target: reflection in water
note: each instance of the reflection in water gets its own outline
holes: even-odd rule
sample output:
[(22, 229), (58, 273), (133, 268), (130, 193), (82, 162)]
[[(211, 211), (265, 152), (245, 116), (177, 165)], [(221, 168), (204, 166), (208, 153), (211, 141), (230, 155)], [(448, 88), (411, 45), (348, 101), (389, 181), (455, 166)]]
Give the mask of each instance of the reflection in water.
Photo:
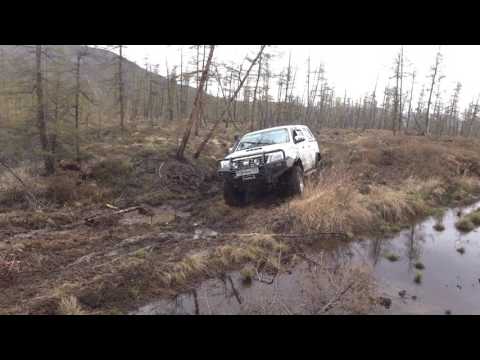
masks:
[(383, 239), (377, 238), (372, 240), (371, 241), (371, 245), (370, 258), (372, 259), (373, 263), (373, 265), (376, 265), (378, 262), (380, 258), (382, 251), (382, 247)]
[[(448, 210), (442, 220), (446, 231), (438, 232), (432, 228), (438, 220), (430, 218), (401, 232), (396, 236), (389, 239), (375, 239), (352, 243), (342, 242), (320, 241), (311, 247), (305, 261), (300, 263), (291, 271), (283, 272), (269, 281), (255, 280), (250, 287), (243, 287), (240, 274), (235, 272), (216, 279), (207, 280), (190, 293), (179, 295), (173, 300), (161, 300), (147, 305), (139, 310), (136, 314), (235, 314), (253, 312), (266, 314), (273, 313), (315, 313), (326, 304), (318, 302), (319, 297), (326, 297), (327, 301), (337, 292), (341, 291), (351, 272), (352, 264), (373, 264), (373, 272), (380, 291), (392, 300), (392, 306), (386, 313), (444, 314), (447, 309), (454, 314), (467, 313), (480, 314), (480, 242), (479, 231), (474, 231), (468, 234), (460, 234), (455, 227), (457, 209)], [(422, 271), (423, 279), (420, 285), (413, 282), (412, 268), (418, 260), (426, 266)], [(384, 250), (397, 254), (403, 254), (397, 262), (391, 262), (381, 256)], [(356, 301), (366, 292), (356, 294), (350, 303), (356, 306), (363, 306), (362, 302)], [(464, 209), (464, 214), (480, 206), (480, 202), (474, 206)], [(465, 247), (466, 252), (462, 255), (455, 251), (460, 246)], [(325, 270), (323, 274), (316, 271), (320, 266)]]
[[(417, 297), (416, 305), (422, 303), (422, 307), (414, 307), (411, 302), (404, 304), (403, 308), (395, 308), (397, 313), (443, 313), (448, 309), (455, 313), (467, 313), (480, 314), (480, 269), (478, 265), (480, 261), (480, 251), (479, 230), (462, 235), (455, 227), (458, 209), (451, 209), (446, 212), (443, 218), (444, 231), (436, 231), (433, 226), (440, 220), (430, 218), (421, 223), (401, 232), (393, 238), (382, 240), (382, 248), (396, 254), (405, 254), (397, 262), (391, 262), (381, 257), (371, 257), (371, 261), (375, 268), (375, 274), (380, 284), (389, 289), (389, 294), (402, 302), (397, 292), (405, 290), (409, 299), (413, 296)], [(416, 262), (421, 262), (426, 268), (421, 270), (422, 278), (421, 284), (415, 284), (413, 280), (414, 276), (412, 272)], [(463, 210), (464, 214), (472, 211), (479, 207), (480, 202)], [(463, 256), (455, 250), (461, 247), (466, 248)], [(372, 240), (370, 244), (373, 250), (378, 246), (376, 240)], [(369, 254), (375, 253), (372, 249)]]
[(415, 262), (419, 261), (421, 255), (422, 249), (420, 243), (425, 243), (425, 235), (422, 230), (424, 228), (422, 224), (416, 225), (414, 223), (411, 227), (407, 241), (407, 247), (406, 245), (408, 264), (409, 270), (412, 270)]

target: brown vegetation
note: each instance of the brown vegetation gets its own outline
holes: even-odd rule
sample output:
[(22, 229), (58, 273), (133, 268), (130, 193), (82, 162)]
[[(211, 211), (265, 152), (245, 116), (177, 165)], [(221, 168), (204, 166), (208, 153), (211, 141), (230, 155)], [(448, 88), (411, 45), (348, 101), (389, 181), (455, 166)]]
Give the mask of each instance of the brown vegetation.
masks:
[[(213, 138), (206, 150), (206, 157), (197, 162), (175, 160), (175, 139), (171, 138), (172, 129), (140, 131), (128, 141), (115, 145), (100, 143), (86, 148), (91, 157), (81, 169), (63, 170), (54, 177), (44, 178), (27, 169), (15, 169), (42, 204), (33, 209), (24, 194), (25, 188), (8, 174), (2, 174), (0, 229), (3, 238), (0, 249), (1, 260), (13, 256), (20, 266), (6, 273), (7, 285), (0, 300), (0, 313), (125, 313), (153, 298), (168, 296), (191, 289), (200, 281), (232, 269), (243, 270), (246, 280), (258, 271), (274, 274), (295, 264), (295, 254), (309, 251), (310, 234), (317, 232), (343, 232), (352, 237), (370, 234), (374, 231), (392, 231), (418, 217), (434, 213), (435, 208), (459, 202), (467, 202), (480, 193), (477, 166), (480, 156), (476, 140), (454, 139), (444, 146), (445, 139), (418, 140), (414, 137), (400, 136), (394, 138), (384, 131), (323, 130), (318, 134), (327, 167), (309, 185), (307, 194), (301, 199), (279, 199), (274, 195), (261, 199), (246, 208), (230, 208), (224, 204), (215, 172), (217, 159), (223, 155), (233, 131), (224, 138)], [(152, 206), (152, 217), (129, 212), (115, 222), (93, 227), (85, 224), (69, 227), (84, 218), (115, 212), (106, 207), (107, 203), (119, 208), (147, 203)], [(340, 307), (352, 312), (365, 312), (369, 308), (371, 291), (364, 291), (356, 287), (347, 290), (347, 294), (357, 294)], [(338, 241), (316, 241), (316, 246), (331, 248), (339, 246)], [(332, 298), (345, 284), (334, 286), (326, 282)], [(420, 155), (429, 148), (429, 159)], [(289, 238), (285, 233), (306, 235)], [(200, 140), (195, 137), (191, 139), (194, 145)], [(219, 233), (208, 233), (207, 227)], [(433, 168), (430, 163), (443, 164)]]

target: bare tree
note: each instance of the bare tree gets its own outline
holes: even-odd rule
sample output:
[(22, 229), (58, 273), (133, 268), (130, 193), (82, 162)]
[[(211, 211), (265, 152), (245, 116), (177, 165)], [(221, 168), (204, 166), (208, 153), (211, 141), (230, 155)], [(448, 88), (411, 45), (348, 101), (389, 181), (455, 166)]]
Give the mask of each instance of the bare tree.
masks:
[(249, 75), (251, 70), (255, 64), (261, 56), (266, 46), (267, 45), (262, 45), (257, 55), (251, 62), (250, 66), (243, 77), (234, 93), (230, 98), (228, 103), (225, 109), (220, 117), (218, 117), (215, 123), (199, 146), (197, 150), (194, 155), (194, 158), (198, 158), (205, 147), (214, 133), (219, 124), (223, 119), (229, 108), (235, 100), (243, 85)]
[(398, 124), (398, 131), (400, 132), (402, 127), (403, 105), (403, 87), (404, 67), (404, 50), (402, 45), (400, 55), (399, 61), (400, 59), (400, 66), (399, 64), (400, 70), (400, 81), (399, 100), (399, 105)]
[(37, 125), (39, 132), (45, 171), (47, 175), (51, 175), (55, 173), (55, 166), (48, 142), (48, 138), (46, 120), (45, 114), (44, 91), (43, 82), (44, 80), (42, 70), (42, 45), (36, 45), (35, 49), (36, 69), (36, 85), (35, 85), (37, 104)]
[(254, 127), (255, 121), (255, 107), (257, 99), (257, 94), (262, 67), (262, 58), (261, 56), (258, 62), (258, 68), (255, 86), (254, 89), (252, 104), (251, 113), (250, 118), (251, 116), (251, 124), (250, 128), (252, 132), (253, 131), (255, 126)]
[(118, 59), (118, 92), (119, 96), (118, 100), (120, 108), (120, 126), (122, 137), (124, 134), (125, 127), (124, 120), (125, 110), (124, 87), (123, 60), (124, 62), (123, 53), (124, 45), (118, 45), (119, 52)]
[(406, 127), (408, 130), (410, 121), (412, 104), (413, 95), (413, 91), (415, 82), (416, 73), (414, 70), (411, 75), (412, 77), (412, 81), (410, 93), (408, 111), (406, 125)]
[(80, 159), (80, 148), (79, 129), (80, 107), (81, 81), (80, 83), (81, 77), (81, 64), (82, 58), (88, 55), (88, 51), (86, 47), (81, 47), (77, 53), (75, 67), (75, 102), (74, 106), (75, 116), (75, 149), (76, 159), (79, 163)]
[(431, 84), (430, 87), (428, 100), (427, 104), (426, 115), (425, 134), (430, 136), (430, 109), (433, 91), (435, 86), (438, 79), (439, 67), (442, 59), (442, 55), (439, 48), (439, 50), (436, 55), (435, 62), (431, 69), (432, 72), (430, 76), (431, 80)]
[(453, 93), (451, 98), (451, 102), (448, 111), (447, 119), (448, 123), (447, 127), (449, 134), (456, 136), (459, 134), (458, 110), (459, 95), (462, 87), (462, 85), (460, 82), (457, 82)]
[(177, 159), (183, 159), (185, 150), (189, 140), (192, 128), (198, 120), (201, 100), (203, 93), (204, 86), (207, 80), (212, 59), (215, 47), (215, 45), (211, 45), (206, 65), (204, 67), (195, 98), (191, 114), (187, 123), (183, 137), (182, 141), (177, 151)]

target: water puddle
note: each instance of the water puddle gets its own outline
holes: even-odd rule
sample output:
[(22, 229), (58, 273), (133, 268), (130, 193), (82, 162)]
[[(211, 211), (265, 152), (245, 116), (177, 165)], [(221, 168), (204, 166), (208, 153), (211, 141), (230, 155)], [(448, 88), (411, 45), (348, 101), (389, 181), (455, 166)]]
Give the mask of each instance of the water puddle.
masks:
[[(456, 229), (455, 224), (459, 218), (458, 214), (459, 210), (466, 214), (480, 207), (480, 203), (461, 209), (448, 209), (443, 218), (444, 231), (437, 231), (433, 228), (437, 221), (432, 217), (401, 232), (393, 238), (387, 239), (373, 240), (352, 244), (357, 257), (373, 264), (375, 277), (386, 293), (394, 299), (391, 313), (407, 313), (444, 314), (447, 310), (454, 314), (480, 314), (480, 229), (465, 234)], [(398, 261), (390, 261), (385, 257), (391, 254), (398, 256)], [(417, 273), (421, 273), (421, 281), (418, 285), (414, 280)], [(425, 268), (420, 271), (414, 266), (420, 262)], [(413, 296), (417, 298), (415, 302), (407, 301)], [(456, 250), (464, 249), (463, 253)]]
[[(445, 230), (440, 232), (433, 229), (438, 220), (430, 218), (388, 239), (368, 240), (333, 246), (322, 246), (322, 250), (310, 254), (294, 268), (276, 275), (257, 274), (250, 284), (244, 284), (240, 272), (231, 272), (224, 276), (206, 281), (190, 292), (179, 295), (174, 299), (163, 299), (149, 304), (132, 313), (140, 315), (157, 314), (320, 314), (326, 303), (337, 295), (344, 285), (337, 279), (332, 280), (331, 275), (337, 271), (341, 273), (349, 265), (368, 266), (372, 271), (379, 295), (386, 299), (387, 306), (379, 306), (368, 312), (376, 314), (444, 314), (447, 310), (453, 314), (480, 314), (480, 229), (464, 235), (455, 228), (459, 209), (447, 210), (442, 220)], [(480, 202), (460, 210), (465, 214), (480, 207)], [(352, 304), (354, 310), (363, 305), (353, 298)], [(421, 272), (421, 283), (415, 283), (414, 277)], [(387, 260), (388, 254), (396, 256), (396, 261)], [(317, 271), (321, 264), (323, 270), (330, 269), (328, 273)], [(458, 248), (465, 248), (463, 253), (457, 252)], [(424, 269), (417, 269), (419, 263), (423, 265)], [(328, 313), (343, 313), (333, 310)]]

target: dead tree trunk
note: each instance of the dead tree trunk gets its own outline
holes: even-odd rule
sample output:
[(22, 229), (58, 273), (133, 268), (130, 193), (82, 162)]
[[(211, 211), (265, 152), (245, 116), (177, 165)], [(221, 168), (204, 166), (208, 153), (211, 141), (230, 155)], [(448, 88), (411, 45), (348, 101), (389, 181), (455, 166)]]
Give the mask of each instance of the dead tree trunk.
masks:
[(118, 80), (119, 94), (120, 116), (120, 121), (121, 133), (123, 137), (124, 131), (124, 93), (123, 72), (123, 45), (119, 45), (118, 71)]
[(432, 72), (431, 78), (432, 78), (427, 105), (426, 114), (426, 123), (425, 134), (428, 135), (430, 134), (430, 117), (429, 117), (431, 102), (433, 91), (435, 84), (438, 72), (439, 65), (441, 60), (441, 54), (439, 51), (436, 56), (435, 64), (432, 68), (433, 74)]
[(48, 143), (48, 139), (44, 105), (43, 81), (42, 66), (42, 45), (36, 45), (36, 87), (37, 109), (37, 126), (39, 131), (41, 148), (42, 148), (42, 154), (46, 175), (50, 175), (54, 174), (55, 170), (55, 166), (52, 155), (49, 148)]
[(75, 76), (76, 83), (75, 90), (75, 149), (76, 159), (78, 163), (80, 161), (79, 128), (79, 108), (80, 86), (80, 79), (81, 55), (80, 51), (77, 55), (76, 63)]
[(207, 62), (203, 70), (199, 86), (197, 90), (191, 114), (187, 123), (186, 126), (182, 141), (178, 149), (177, 154), (177, 159), (183, 159), (185, 150), (191, 133), (192, 128), (197, 120), (198, 120), (201, 103), (201, 99), (203, 94), (203, 89), (206, 81), (208, 77), (209, 71), (214, 51), (215, 45), (211, 45), (209, 54)]
[(261, 56), (266, 45), (262, 45), (260, 50), (256, 57), (252, 61), (242, 80), (240, 82), (237, 88), (234, 93), (229, 100), (229, 101), (221, 116), (217, 119), (213, 126), (208, 133), (205, 138), (199, 146), (193, 157), (197, 159), (213, 135), (216, 129), (229, 109), (231, 105), (235, 100), (243, 85), (249, 75), (251, 70), (255, 64)]
[(408, 111), (407, 119), (406, 124), (406, 128), (409, 129), (409, 125), (410, 121), (411, 113), (412, 102), (414, 85), (415, 81), (415, 77), (416, 75), (415, 71), (413, 71), (412, 76), (412, 84), (410, 92), (409, 106)]
[(258, 71), (255, 86), (253, 96), (251, 114), (251, 131), (255, 130), (254, 129), (255, 117), (255, 107), (257, 98), (257, 94), (258, 86), (260, 78), (261, 73), (262, 59), (260, 58), (259, 60)]

